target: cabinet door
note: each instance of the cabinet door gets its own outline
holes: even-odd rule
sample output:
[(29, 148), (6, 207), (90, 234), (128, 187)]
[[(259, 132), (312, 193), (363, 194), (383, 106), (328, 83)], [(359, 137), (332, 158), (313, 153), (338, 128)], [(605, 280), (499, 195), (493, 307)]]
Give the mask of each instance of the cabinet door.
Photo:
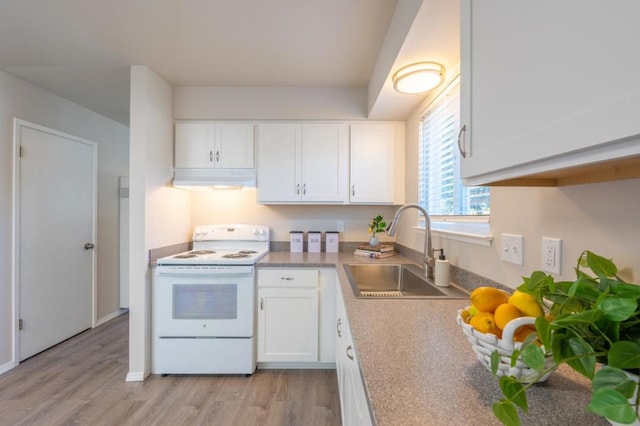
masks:
[(393, 203), (395, 194), (395, 127), (391, 124), (351, 124), (350, 154), (350, 203)]
[[(640, 135), (640, 120), (636, 119), (640, 106), (640, 61), (631, 52), (636, 51), (640, 32), (637, 19), (640, 14), (640, 2), (585, 2), (578, 0), (516, 3), (508, 0), (484, 1), (463, 0), (461, 18), (461, 84), (463, 124), (467, 130), (464, 140), (468, 157), (462, 161), (462, 176), (470, 183), (481, 183), (492, 179), (467, 179), (501, 171), (504, 179), (591, 162), (584, 154), (596, 148), (602, 148), (601, 160), (614, 159), (614, 150), (604, 148), (609, 142), (623, 143)], [(573, 154), (572, 161), (560, 160)]]
[(318, 358), (318, 292), (317, 287), (301, 288), (285, 288), (268, 287), (259, 289), (258, 344), (258, 362), (278, 361), (293, 362), (316, 362)]
[(301, 126), (297, 124), (259, 124), (258, 129), (258, 154), (257, 169), (258, 201), (263, 203), (276, 202), (291, 202), (300, 201), (301, 197), (300, 169), (301, 155)]
[(218, 123), (215, 127), (215, 151), (214, 156), (216, 168), (235, 169), (250, 169), (254, 168), (254, 125), (242, 123)]
[(213, 149), (215, 136), (213, 127), (207, 123), (175, 123), (175, 147), (174, 168), (210, 168), (214, 167), (213, 156), (214, 154)]
[(346, 125), (340, 124), (302, 124), (302, 150), (301, 154), (302, 162), (301, 166), (302, 178), (302, 201), (313, 202), (326, 202), (341, 203), (347, 201), (348, 176), (348, 129)]

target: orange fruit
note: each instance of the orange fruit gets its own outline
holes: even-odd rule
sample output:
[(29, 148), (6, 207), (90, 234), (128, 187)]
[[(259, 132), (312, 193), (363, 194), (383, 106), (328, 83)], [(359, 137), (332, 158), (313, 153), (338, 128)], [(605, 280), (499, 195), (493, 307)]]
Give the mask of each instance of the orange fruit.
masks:
[(516, 318), (523, 316), (519, 309), (509, 303), (505, 303), (497, 307), (494, 314), (496, 325), (503, 331), (508, 322)]
[(523, 342), (529, 334), (536, 333), (536, 329), (535, 326), (531, 325), (525, 325), (520, 327), (519, 327), (514, 334), (514, 341), (517, 342)]
[(491, 287), (478, 287), (471, 293), (470, 298), (472, 305), (477, 308), (477, 311), (493, 313), (497, 307), (508, 302), (508, 297), (506, 293), (498, 289)]
[(477, 330), (483, 333), (489, 333), (497, 335), (501, 333), (499, 329), (495, 323), (494, 314), (489, 312), (479, 312), (469, 320), (469, 324)]

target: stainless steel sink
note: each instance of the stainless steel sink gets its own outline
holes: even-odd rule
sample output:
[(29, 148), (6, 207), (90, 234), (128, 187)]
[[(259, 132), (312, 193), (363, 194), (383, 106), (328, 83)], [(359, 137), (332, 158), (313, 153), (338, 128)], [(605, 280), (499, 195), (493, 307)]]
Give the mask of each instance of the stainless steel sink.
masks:
[(436, 287), (431, 279), (427, 279), (422, 276), (423, 270), (416, 265), (410, 264), (345, 264), (344, 268), (355, 296), (359, 298), (385, 298), (458, 299), (465, 299), (469, 297), (465, 292), (455, 286), (443, 287)]

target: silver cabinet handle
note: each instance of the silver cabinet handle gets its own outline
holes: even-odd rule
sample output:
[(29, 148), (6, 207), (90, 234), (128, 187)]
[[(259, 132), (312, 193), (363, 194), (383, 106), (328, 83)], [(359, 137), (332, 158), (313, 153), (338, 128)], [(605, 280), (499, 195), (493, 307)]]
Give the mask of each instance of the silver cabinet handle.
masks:
[(213, 162), (213, 152), (211, 149), (209, 153), (209, 158), (210, 162)]
[(341, 337), (341, 329), (340, 331), (341, 323), (341, 318), (338, 318), (336, 328), (338, 337)]
[(299, 195), (300, 193), (300, 184), (297, 184), (296, 187), (296, 194)]
[(303, 186), (303, 195), (306, 195), (306, 183), (304, 183)]
[(466, 125), (463, 125), (460, 129), (458, 136), (458, 145), (459, 151), (463, 158), (466, 158), (466, 150), (464, 149), (463, 142), (463, 137), (462, 137), (466, 132)]
[(281, 277), (281, 280), (291, 281), (295, 279), (292, 277)]
[(264, 310), (264, 298), (261, 298), (260, 305), (260, 309), (263, 310)]
[(354, 358), (351, 352), (353, 348), (352, 347), (350, 344), (346, 349), (346, 353), (347, 357), (351, 360), (354, 360)]
[(95, 247), (93, 243), (87, 243), (84, 245), (84, 249), (87, 250), (94, 249), (94, 247)]
[(220, 155), (219, 151), (216, 151), (216, 162), (219, 163), (220, 159)]
[(355, 196), (355, 185), (352, 185), (352, 196)]

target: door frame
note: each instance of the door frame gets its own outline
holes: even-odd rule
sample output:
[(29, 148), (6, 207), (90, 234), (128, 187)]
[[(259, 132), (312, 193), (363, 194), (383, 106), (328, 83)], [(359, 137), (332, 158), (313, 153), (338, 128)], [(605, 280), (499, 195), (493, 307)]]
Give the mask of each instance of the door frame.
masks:
[(12, 199), (13, 204), (12, 219), (12, 315), (13, 338), (12, 342), (13, 368), (20, 364), (19, 347), (19, 337), (20, 277), (19, 273), (20, 257), (20, 210), (21, 206), (20, 191), (21, 182), (20, 143), (23, 128), (28, 128), (71, 140), (91, 147), (93, 155), (93, 195), (92, 206), (93, 210), (92, 225), (92, 240), (96, 247), (92, 252), (92, 288), (91, 327), (95, 328), (97, 321), (97, 249), (98, 245), (97, 236), (97, 146), (96, 142), (43, 126), (14, 117), (13, 122), (13, 176)]

